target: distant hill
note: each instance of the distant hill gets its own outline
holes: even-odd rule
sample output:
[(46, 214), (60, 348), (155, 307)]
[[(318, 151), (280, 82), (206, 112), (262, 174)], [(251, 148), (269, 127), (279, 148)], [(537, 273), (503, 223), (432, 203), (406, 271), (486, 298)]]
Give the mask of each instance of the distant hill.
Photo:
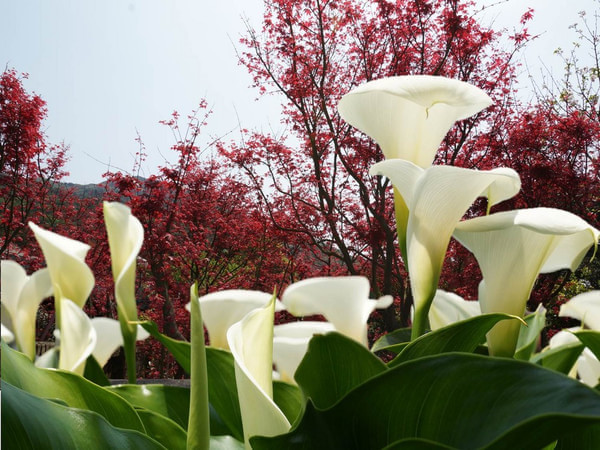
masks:
[(103, 196), (106, 190), (105, 184), (79, 184), (67, 182), (62, 182), (58, 184), (64, 188), (69, 189), (73, 189), (75, 195), (80, 198), (93, 198), (102, 199)]

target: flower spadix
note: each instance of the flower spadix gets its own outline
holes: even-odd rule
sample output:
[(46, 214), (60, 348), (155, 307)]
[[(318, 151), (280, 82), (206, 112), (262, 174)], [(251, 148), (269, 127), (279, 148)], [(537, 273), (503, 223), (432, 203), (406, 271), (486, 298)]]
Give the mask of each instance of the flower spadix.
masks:
[(135, 338), (136, 325), (129, 323), (137, 320), (137, 310), (135, 293), (136, 260), (143, 243), (144, 233), (143, 227), (137, 218), (132, 215), (130, 208), (125, 205), (115, 202), (104, 202), (103, 209), (111, 256), (112, 273), (115, 285), (115, 294), (119, 319), (123, 332), (125, 330)]
[(324, 316), (327, 321), (331, 322), (337, 331), (367, 346), (367, 321), (371, 313), (377, 308), (388, 308), (394, 300), (391, 296), (384, 296), (377, 300), (369, 299), (370, 285), (367, 277), (357, 276), (346, 276), (344, 277), (319, 277), (307, 279), (294, 283), (287, 287), (282, 296), (282, 302), (288, 311), (295, 316), (303, 316), (319, 314)]
[(16, 261), (2, 260), (1, 265), (1, 280), (2, 324), (13, 333), (18, 348), (32, 360), (35, 358), (35, 339), (37, 310), (42, 300), (52, 294), (52, 287), (48, 270), (41, 269), (28, 276), (25, 270)]
[(383, 175), (390, 179), (403, 198), (409, 211), (406, 230), (407, 263), (415, 307), (415, 321), (413, 325), (413, 337), (422, 334), (425, 330), (428, 311), (436, 291), (443, 262), (448, 244), (455, 227), (476, 198), (480, 196), (487, 196), (489, 207), (513, 196), (520, 190), (520, 178), (514, 170), (507, 168), (500, 168), (487, 171), (480, 171), (450, 166), (434, 166), (424, 169), (409, 161), (401, 160), (386, 160), (372, 166), (370, 170), (371, 175)]
[[(241, 320), (251, 311), (257, 309), (262, 308), (269, 303), (273, 295), (265, 292), (253, 290), (231, 289), (219, 291), (205, 295), (199, 298), (202, 318), (208, 332), (211, 346), (227, 350), (229, 350), (227, 336), (227, 332), (230, 326)], [(283, 308), (280, 302), (276, 299), (275, 308), (276, 312), (282, 310)], [(186, 304), (186, 310), (191, 311), (190, 304)]]
[[(566, 211), (550, 208), (533, 208), (499, 213), (468, 220), (458, 224), (453, 236), (475, 255), (484, 277), (479, 286), (479, 300), (483, 313), (500, 312), (522, 316), (533, 285), (539, 273), (548, 273), (563, 269), (576, 270), (590, 247), (597, 245), (600, 232), (579, 217)], [(502, 356), (512, 356), (518, 339), (519, 323), (515, 321), (505, 321), (497, 324), (486, 336), (491, 354)]]
[(343, 119), (371, 137), (378, 143), (387, 159), (395, 158), (406, 159), (424, 168), (431, 164), (444, 137), (455, 122), (468, 117), (491, 105), (492, 101), (486, 93), (477, 87), (461, 81), (435, 76), (417, 75), (415, 76), (397, 76), (371, 81), (360, 86), (343, 96), (338, 105), (338, 109)]
[(91, 246), (79, 241), (65, 237), (40, 227), (30, 221), (29, 225), (34, 233), (36, 239), (42, 250), (49, 271), (53, 289), (57, 319), (57, 323), (60, 323), (61, 299), (66, 298), (72, 301), (82, 309), (94, 285), (94, 277), (92, 272), (85, 262), (85, 258)]
[(254, 310), (249, 313), (240, 321), (232, 325), (227, 332), (227, 339), (234, 359), (235, 373), (246, 448), (250, 449), (249, 438), (255, 435), (273, 436), (287, 432), (290, 428), (290, 424), (283, 413), (273, 400), (272, 374), (273, 354), (273, 325), (275, 306), (274, 294), (266, 306)]
[(274, 326), (273, 353), (273, 361), (282, 381), (291, 383), (295, 383), (294, 376), (295, 372), (307, 351), (310, 340), (315, 334), (325, 334), (332, 331), (335, 331), (335, 327), (330, 322), (307, 321), (293, 322)]

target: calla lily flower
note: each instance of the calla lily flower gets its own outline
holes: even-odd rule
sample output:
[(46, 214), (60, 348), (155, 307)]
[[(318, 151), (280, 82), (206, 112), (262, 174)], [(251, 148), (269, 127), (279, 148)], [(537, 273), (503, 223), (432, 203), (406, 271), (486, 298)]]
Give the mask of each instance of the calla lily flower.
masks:
[(319, 314), (324, 316), (327, 321), (331, 322), (337, 331), (367, 346), (367, 321), (370, 314), (377, 308), (388, 308), (394, 300), (391, 296), (384, 296), (377, 300), (369, 300), (370, 285), (367, 277), (357, 276), (347, 276), (345, 277), (319, 277), (307, 279), (291, 284), (283, 293), (282, 302), (288, 311), (295, 316), (303, 316)]
[(143, 227), (139, 220), (131, 214), (130, 208), (117, 202), (104, 202), (103, 209), (111, 256), (112, 273), (115, 284), (115, 294), (119, 319), (123, 331), (127, 330), (134, 338), (137, 326), (131, 323), (137, 321), (137, 307), (135, 297), (136, 260), (142, 246), (144, 237)]
[[(600, 232), (579, 217), (566, 211), (550, 208), (534, 208), (499, 213), (468, 220), (458, 224), (453, 236), (475, 255), (484, 277), (479, 286), (479, 301), (483, 313), (501, 312), (519, 316), (523, 314), (534, 283), (539, 273), (548, 273), (563, 269), (576, 270), (590, 247), (597, 245)], [(519, 323), (514, 321), (505, 321), (495, 325), (487, 335), (487, 339), (491, 354), (501, 356), (512, 356), (518, 339)]]
[(48, 270), (42, 269), (34, 272), (31, 276), (27, 276), (26, 272), (16, 261), (2, 260), (1, 265), (1, 294), (3, 310), (2, 317), (3, 326), (12, 331), (16, 340), (17, 347), (33, 361), (35, 357), (35, 346), (36, 316), (39, 305), (43, 299), (52, 295), (52, 287)]
[[(597, 386), (600, 382), (600, 362), (591, 350), (585, 347), (568, 375), (574, 378), (579, 378), (583, 383), (591, 387)], [(557, 333), (550, 339), (548, 349), (554, 349), (566, 345), (581, 342), (573, 333), (582, 329), (578, 327), (574, 327), (568, 329), (562, 330)]]
[(468, 301), (456, 294), (438, 289), (437, 291), (428, 314), (430, 325), (432, 330), (436, 330), (456, 322), (480, 315), (481, 315), (481, 308), (479, 302), (475, 301)]
[(500, 168), (487, 171), (480, 171), (450, 166), (432, 166), (425, 170), (409, 161), (399, 160), (386, 160), (372, 166), (370, 173), (387, 176), (403, 198), (409, 211), (406, 230), (406, 260), (410, 276), (415, 308), (415, 320), (413, 324), (413, 338), (417, 337), (425, 332), (428, 312), (436, 291), (447, 247), (455, 227), (476, 198), (485, 195), (488, 199), (488, 208), (515, 195), (520, 189), (520, 178), (514, 170), (507, 168)]
[(483, 90), (464, 82), (437, 76), (418, 75), (414, 76), (399, 76), (380, 79), (363, 84), (342, 97), (338, 105), (338, 111), (344, 120), (368, 135), (378, 143), (387, 159), (398, 158), (408, 160), (423, 168), (428, 167), (432, 162), (443, 139), (455, 122), (473, 115), (492, 104), (490, 97)]
[[(118, 348), (123, 346), (123, 338), (121, 333), (119, 320), (103, 317), (96, 317), (91, 319), (91, 324), (95, 331), (97, 336), (97, 341), (92, 354), (102, 368), (105, 365), (113, 354)], [(149, 333), (141, 326), (137, 324), (137, 341), (143, 340), (149, 337)]]
[(232, 325), (227, 332), (227, 338), (234, 360), (236, 382), (243, 425), (245, 445), (247, 449), (251, 448), (249, 442), (250, 437), (255, 435), (272, 436), (285, 433), (290, 430), (290, 424), (286, 417), (273, 400), (272, 374), (273, 354), (273, 324), (276, 298), (272, 296), (271, 301), (264, 307), (251, 311), (240, 321)]
[[(252, 290), (230, 289), (232, 290), (224, 290), (208, 294), (199, 298), (202, 318), (208, 332), (211, 346), (227, 350), (229, 350), (227, 336), (227, 332), (230, 326), (241, 320), (251, 311), (257, 309), (262, 308), (269, 303), (273, 295), (268, 293)], [(283, 310), (283, 305), (276, 299), (275, 311), (279, 311)], [(190, 304), (188, 303), (185, 308), (190, 311)]]
[(294, 375), (308, 348), (310, 339), (316, 334), (325, 334), (329, 332), (335, 331), (335, 327), (329, 322), (307, 321), (303, 322), (293, 322), (274, 326), (273, 353), (273, 361), (281, 380), (290, 383), (295, 383), (294, 379)]
[(63, 299), (61, 318), (60, 337), (59, 368), (73, 372), (79, 375), (83, 375), (87, 358), (92, 354), (97, 342), (97, 336), (89, 318), (81, 308), (76, 304), (68, 299)]
[(67, 298), (82, 308), (90, 294), (94, 285), (94, 277), (92, 271), (84, 261), (90, 246), (79, 241), (68, 238), (42, 228), (31, 222), (29, 224), (44, 255), (49, 272), (55, 299), (55, 304), (57, 323), (63, 323), (60, 319), (62, 299)]
[(579, 320), (593, 330), (600, 331), (600, 290), (594, 290), (576, 295), (560, 307), (559, 317), (571, 317)]
[[(585, 325), (591, 329), (596, 331), (600, 331), (600, 289), (579, 294), (572, 298), (560, 307), (559, 317), (571, 317), (579, 320)], [(600, 362), (591, 350), (586, 347), (583, 351), (576, 364), (575, 367), (581, 381), (590, 386), (594, 387), (600, 383)], [(562, 336), (569, 341), (574, 342), (579, 342), (572, 333), (561, 331), (551, 339), (550, 346), (562, 345), (562, 342), (556, 342)], [(570, 329), (570, 331), (576, 331), (579, 329)]]

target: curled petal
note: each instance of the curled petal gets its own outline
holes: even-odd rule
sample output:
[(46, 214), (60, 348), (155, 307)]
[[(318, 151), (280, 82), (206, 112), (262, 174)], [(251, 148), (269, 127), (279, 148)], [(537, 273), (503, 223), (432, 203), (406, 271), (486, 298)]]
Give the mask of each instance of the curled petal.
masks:
[(12, 261), (2, 261), (2, 300), (5, 311), (2, 318), (14, 334), (17, 347), (33, 361), (35, 357), (35, 340), (37, 309), (43, 299), (52, 295), (52, 287), (48, 270), (41, 269), (28, 276), (20, 265)]
[(94, 277), (91, 270), (85, 262), (85, 258), (90, 248), (87, 244), (65, 237), (44, 229), (31, 222), (29, 224), (44, 255), (52, 283), (55, 299), (57, 306), (57, 312), (60, 308), (60, 299), (67, 298), (76, 303), (79, 307), (83, 307), (94, 285)]
[[(139, 220), (131, 214), (130, 208), (117, 202), (104, 202), (103, 209), (111, 256), (111, 261), (113, 276), (115, 283), (115, 293), (120, 321), (126, 323), (137, 320), (137, 309), (135, 297), (136, 260), (142, 246), (144, 237), (143, 227)], [(126, 326), (131, 334), (135, 331), (136, 326), (130, 324)]]
[(5, 342), (9, 344), (14, 341), (14, 336), (12, 332), (6, 327), (5, 328), (4, 324), (0, 324), (1, 326), (1, 337)]
[(424, 168), (431, 164), (444, 137), (456, 121), (466, 118), (491, 105), (492, 101), (484, 91), (467, 83), (442, 77), (422, 75), (392, 77), (371, 81), (354, 89), (343, 97), (338, 104), (338, 109), (343, 119), (368, 135), (378, 143), (387, 159), (396, 158), (406, 159)]
[[(97, 335), (97, 340), (94, 348), (92, 354), (102, 368), (105, 365), (113, 354), (118, 348), (123, 346), (123, 338), (121, 333), (119, 321), (110, 318), (102, 317), (91, 318), (91, 323)], [(137, 324), (137, 340), (143, 340), (149, 337), (149, 333), (142, 327)]]
[[(561, 269), (574, 269), (580, 264), (588, 249), (596, 244), (599, 235), (597, 230), (580, 218), (567, 212), (550, 208), (531, 208), (533, 209), (510, 211), (463, 221), (456, 228), (453, 236), (475, 255), (484, 277), (479, 287), (479, 299), (483, 313), (501, 312), (522, 316), (533, 285), (539, 273)], [(506, 321), (498, 324), (488, 333), (488, 344), (492, 354), (509, 356), (513, 354), (518, 336), (519, 324)]]
[(429, 312), (429, 319), (432, 330), (439, 329), (456, 322), (480, 315), (481, 315), (481, 309), (478, 301), (468, 301), (456, 294), (441, 290), (437, 290)]
[(273, 361), (282, 381), (291, 383), (295, 383), (294, 378), (295, 372), (307, 351), (310, 339), (316, 334), (324, 334), (335, 330), (335, 327), (329, 322), (305, 321), (301, 322), (293, 322), (274, 326), (273, 354)]
[[(263, 307), (269, 303), (273, 295), (271, 294), (259, 291), (231, 289), (216, 292), (208, 294), (199, 298), (202, 318), (208, 332), (211, 346), (228, 350), (227, 332), (230, 326), (241, 320), (251, 311)], [(283, 308), (280, 302), (276, 301), (276, 311), (282, 310)], [(185, 306), (189, 312), (190, 306), (189, 304)]]
[(59, 368), (83, 375), (86, 360), (92, 353), (96, 345), (97, 336), (89, 318), (78, 305), (68, 299), (63, 299), (62, 304), (60, 340), (60, 345)]
[(600, 290), (595, 290), (576, 295), (560, 307), (559, 317), (571, 317), (579, 320), (593, 330), (600, 331)]
[(393, 300), (392, 296), (385, 296), (377, 300), (369, 300), (370, 285), (367, 278), (360, 276), (347, 276), (345, 277), (319, 277), (307, 279), (291, 284), (283, 293), (282, 302), (290, 313), (296, 316), (303, 316), (319, 314), (324, 316), (335, 328), (339, 332), (367, 346), (367, 321), (371, 313), (377, 308), (386, 308), (392, 304)]
[(273, 400), (272, 380), (273, 348), (273, 324), (276, 298), (272, 295), (272, 300), (264, 307), (251, 311), (240, 321), (232, 325), (227, 332), (227, 338), (234, 360), (236, 382), (244, 432), (245, 446), (249, 449), (249, 438), (254, 435), (272, 436), (287, 432), (290, 427), (288, 420)]

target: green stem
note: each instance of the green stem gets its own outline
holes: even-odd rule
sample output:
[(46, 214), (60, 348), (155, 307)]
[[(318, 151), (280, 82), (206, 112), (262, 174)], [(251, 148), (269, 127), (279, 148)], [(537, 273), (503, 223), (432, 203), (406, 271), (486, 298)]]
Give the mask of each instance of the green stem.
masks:
[(404, 262), (405, 268), (408, 273), (407, 246), (406, 235), (409, 212), (408, 208), (403, 198), (398, 190), (394, 187), (394, 200), (397, 234), (401, 256)]
[(127, 370), (127, 378), (129, 384), (135, 384), (137, 379), (136, 372), (136, 335), (132, 335), (128, 333), (127, 335), (123, 334), (124, 342), (124, 348)]
[(190, 327), (191, 339), (191, 378), (190, 401), (190, 408), (188, 424), (187, 444), (186, 446), (187, 450), (195, 449), (208, 450), (210, 446), (210, 426), (207, 369), (204, 335), (204, 328), (198, 298), (197, 282), (193, 284), (190, 290), (191, 304), (191, 323)]

